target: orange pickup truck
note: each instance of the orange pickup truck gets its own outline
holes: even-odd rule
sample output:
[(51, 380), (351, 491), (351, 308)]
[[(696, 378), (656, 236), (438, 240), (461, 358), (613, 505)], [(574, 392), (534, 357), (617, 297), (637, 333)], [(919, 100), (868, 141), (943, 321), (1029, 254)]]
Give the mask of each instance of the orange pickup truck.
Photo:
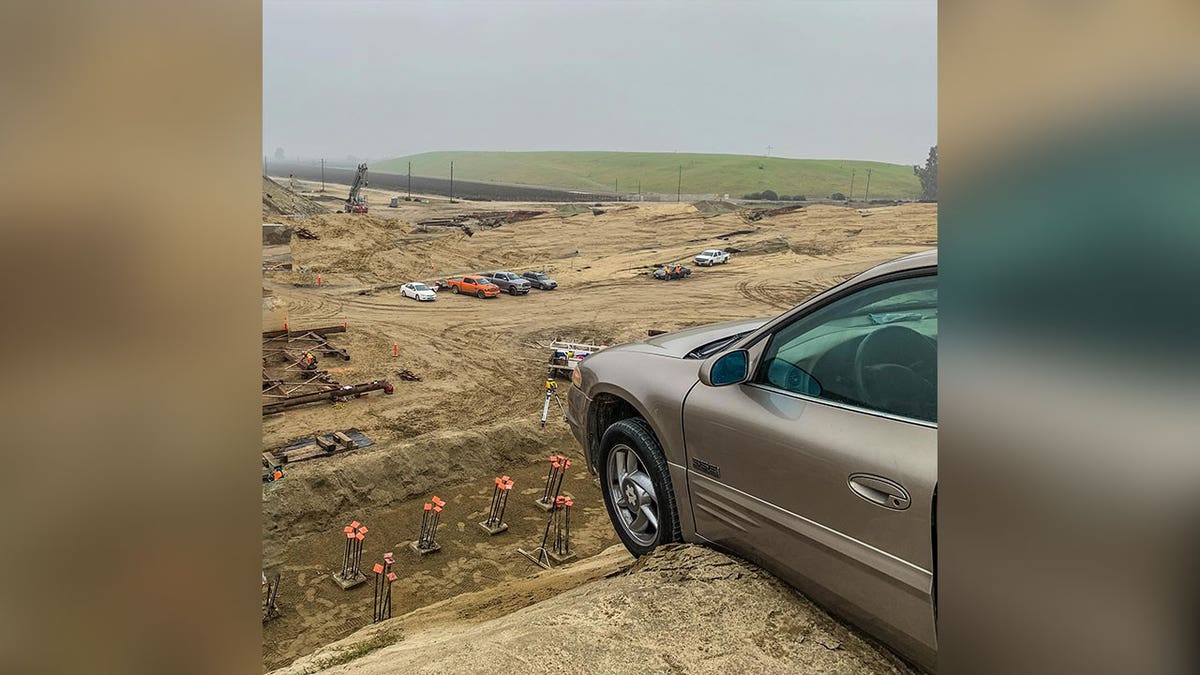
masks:
[(500, 293), (500, 288), (484, 277), (475, 275), (449, 278), (441, 285), (450, 289), (453, 294), (458, 294), (462, 293), (473, 294), (480, 298), (497, 297)]

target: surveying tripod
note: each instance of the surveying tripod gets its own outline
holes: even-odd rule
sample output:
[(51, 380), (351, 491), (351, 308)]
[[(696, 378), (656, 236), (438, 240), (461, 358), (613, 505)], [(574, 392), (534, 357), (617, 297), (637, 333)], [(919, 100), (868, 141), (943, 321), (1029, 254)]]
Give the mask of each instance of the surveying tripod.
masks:
[(560, 397), (557, 390), (558, 386), (555, 377), (554, 369), (548, 369), (545, 385), (545, 394), (543, 408), (541, 418), (541, 427), (544, 428), (546, 424), (551, 398), (555, 401), (563, 417), (563, 422), (567, 421), (566, 413)]

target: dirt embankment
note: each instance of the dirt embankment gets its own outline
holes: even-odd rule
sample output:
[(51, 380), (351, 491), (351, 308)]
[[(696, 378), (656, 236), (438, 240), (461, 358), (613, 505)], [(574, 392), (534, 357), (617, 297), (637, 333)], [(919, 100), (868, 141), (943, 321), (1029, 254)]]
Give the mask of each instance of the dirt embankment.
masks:
[(913, 673), (910, 667), (859, 633), (840, 624), (796, 592), (753, 565), (704, 547), (677, 545), (665, 547), (628, 567), (628, 555), (617, 546), (582, 563), (476, 593), (466, 594), (372, 626), (276, 672), (280, 675), (310, 674), (328, 670), (359, 675), (486, 672), (495, 674), (673, 672), (702, 673)]
[(330, 209), (297, 194), (288, 188), (263, 175), (263, 218), (282, 216), (306, 216), (327, 213)]

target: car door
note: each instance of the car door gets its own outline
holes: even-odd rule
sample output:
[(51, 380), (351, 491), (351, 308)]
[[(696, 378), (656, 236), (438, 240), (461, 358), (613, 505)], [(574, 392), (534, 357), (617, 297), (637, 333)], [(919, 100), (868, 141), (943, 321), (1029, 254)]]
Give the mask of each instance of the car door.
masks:
[(705, 539), (738, 552), (780, 574), (830, 609), (849, 618), (920, 662), (931, 663), (936, 646), (932, 605), (933, 565), (932, 512), (936, 475), (936, 272), (933, 268), (875, 279), (839, 293), (776, 324), (747, 347), (748, 379), (729, 386), (695, 385), (686, 398), (683, 413), (691, 504), (697, 533)]

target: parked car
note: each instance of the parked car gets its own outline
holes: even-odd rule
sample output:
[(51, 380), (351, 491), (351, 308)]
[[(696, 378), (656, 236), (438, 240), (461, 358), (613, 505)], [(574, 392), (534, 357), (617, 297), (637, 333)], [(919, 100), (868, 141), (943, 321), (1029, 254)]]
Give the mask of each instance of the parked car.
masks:
[(522, 277), (528, 281), (533, 288), (537, 288), (541, 290), (553, 290), (557, 288), (557, 282), (549, 277), (545, 273), (539, 272), (528, 271), (522, 274)]
[(419, 301), (436, 301), (436, 293), (434, 289), (420, 282), (412, 282), (401, 285), (401, 291), (403, 296), (415, 299)]
[(486, 275), (488, 279), (502, 290), (512, 295), (518, 295), (527, 294), (531, 288), (530, 282), (512, 272), (502, 271)]
[(680, 265), (668, 265), (654, 270), (653, 275), (653, 279), (664, 280), (670, 280), (681, 279), (690, 276), (692, 272), (691, 269)]
[(735, 321), (659, 335), (640, 343), (610, 347), (578, 363), (568, 393), (568, 421), (593, 473), (598, 473), (607, 510), (621, 541), (636, 556), (672, 541), (701, 542), (728, 549), (767, 568), (834, 613), (870, 632), (907, 658), (928, 669), (936, 668), (936, 580), (935, 573), (937, 453), (937, 253), (930, 251), (885, 263), (823, 292), (776, 318)]
[(717, 264), (723, 264), (728, 263), (730, 255), (728, 252), (717, 249), (706, 250), (699, 254), (693, 259), (698, 266), (711, 266)]
[(500, 292), (500, 288), (485, 277), (476, 275), (468, 275), (460, 277), (453, 277), (446, 280), (443, 284), (454, 294), (466, 293), (475, 295), (480, 298), (491, 297), (497, 297)]

